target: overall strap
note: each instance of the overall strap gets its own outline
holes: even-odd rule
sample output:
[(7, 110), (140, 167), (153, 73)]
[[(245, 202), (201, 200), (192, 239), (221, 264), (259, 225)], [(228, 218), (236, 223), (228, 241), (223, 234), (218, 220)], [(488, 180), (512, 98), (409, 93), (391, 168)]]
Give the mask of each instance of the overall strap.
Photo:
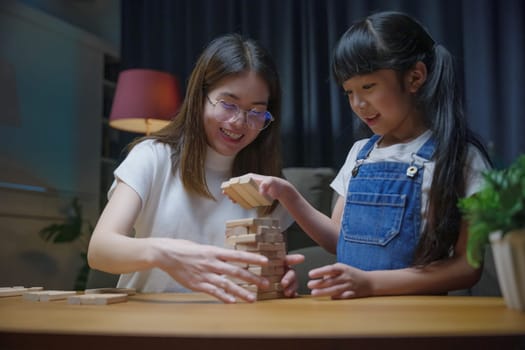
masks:
[(379, 135), (373, 135), (367, 142), (360, 150), (356, 158), (356, 162), (354, 167), (352, 170), (352, 177), (356, 177), (359, 171), (359, 168), (364, 161), (372, 150), (374, 146), (374, 145), (380, 137)]
[(406, 175), (411, 178), (414, 178), (419, 171), (424, 168), (424, 163), (430, 160), (435, 150), (435, 139), (431, 136), (420, 148), (417, 153), (411, 153), (412, 160), (407, 170)]
[(433, 136), (432, 136), (422, 145), (416, 154), (417, 156), (426, 160), (430, 160), (432, 157), (435, 150), (435, 141)]
[(359, 160), (366, 159), (372, 150), (374, 146), (374, 145), (381, 136), (379, 135), (373, 135), (361, 149), (358, 154), (356, 160)]

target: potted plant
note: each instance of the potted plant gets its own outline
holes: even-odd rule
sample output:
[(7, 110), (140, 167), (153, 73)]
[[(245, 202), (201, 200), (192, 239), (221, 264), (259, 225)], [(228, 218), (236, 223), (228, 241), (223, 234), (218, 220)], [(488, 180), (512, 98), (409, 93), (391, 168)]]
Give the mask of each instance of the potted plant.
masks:
[(83, 290), (85, 289), (89, 272), (89, 267), (87, 261), (87, 247), (91, 234), (93, 230), (93, 226), (88, 222), (84, 220), (82, 213), (82, 208), (77, 197), (72, 199), (66, 220), (62, 223), (58, 223), (52, 224), (41, 229), (39, 232), (40, 237), (47, 242), (62, 244), (66, 243), (79, 242), (81, 248), (80, 257), (82, 261), (82, 265), (77, 274), (74, 286), (74, 290)]
[(490, 170), (484, 174), (484, 185), (480, 192), (468, 198), (464, 198), (459, 201), (459, 206), (469, 223), (469, 236), (467, 244), (467, 257), (470, 264), (475, 267), (479, 267), (483, 260), (485, 248), (488, 243), (491, 245), (499, 284), (506, 304), (510, 308), (525, 311), (525, 155), (521, 155), (507, 168), (500, 170)]

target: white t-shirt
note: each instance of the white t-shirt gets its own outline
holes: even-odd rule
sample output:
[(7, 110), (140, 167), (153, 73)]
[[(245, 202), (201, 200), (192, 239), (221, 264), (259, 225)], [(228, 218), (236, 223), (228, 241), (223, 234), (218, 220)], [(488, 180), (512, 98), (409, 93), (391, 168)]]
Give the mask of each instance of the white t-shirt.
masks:
[[(115, 176), (136, 191), (142, 202), (142, 207), (134, 226), (136, 238), (153, 237), (165, 237), (184, 239), (203, 244), (223, 247), (225, 242), (225, 221), (258, 216), (255, 209), (249, 210), (244, 209), (222, 194), (221, 183), (231, 178), (231, 167), (234, 157), (220, 155), (208, 146), (205, 164), (207, 186), (216, 201), (189, 193), (184, 189), (178, 170), (175, 177), (172, 172), (171, 154), (172, 150), (169, 145), (151, 140), (145, 140), (133, 148), (126, 158), (115, 171)], [(157, 268), (121, 275), (117, 287), (135, 288), (142, 292), (184, 292), (188, 291), (163, 271)], [(279, 220), (281, 228), (284, 232), (294, 221), (282, 206), (277, 206), (271, 216)], [(111, 196), (116, 185), (115, 180), (107, 195)]]
[[(397, 144), (385, 147), (378, 147), (379, 138), (372, 150), (362, 164), (385, 161), (394, 162), (412, 163), (412, 157), (431, 136), (432, 132), (429, 129), (417, 138), (409, 142)], [(465, 186), (465, 193), (467, 197), (479, 191), (483, 183), (483, 179), (482, 172), (489, 169), (490, 165), (478, 149), (474, 146), (469, 144), (466, 165), (466, 172), (467, 176)], [(355, 142), (350, 151), (343, 166), (331, 184), (331, 187), (341, 196), (345, 198), (347, 197), (348, 184), (352, 176), (352, 171), (355, 166), (358, 153), (364, 146), (369, 139), (364, 139)], [(422, 183), (421, 224), (422, 231), (426, 223), (426, 213), (431, 183), (435, 165), (435, 161), (428, 161), (423, 163), (424, 170)]]

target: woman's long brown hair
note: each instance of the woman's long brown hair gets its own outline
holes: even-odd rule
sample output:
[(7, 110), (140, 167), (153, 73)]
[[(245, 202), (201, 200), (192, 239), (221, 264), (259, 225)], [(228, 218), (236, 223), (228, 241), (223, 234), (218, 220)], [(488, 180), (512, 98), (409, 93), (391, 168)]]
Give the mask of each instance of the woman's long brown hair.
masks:
[[(152, 139), (170, 145), (173, 151), (171, 159), (173, 175), (179, 169), (182, 182), (187, 191), (209, 198), (214, 199), (208, 188), (205, 177), (205, 163), (207, 148), (207, 143), (204, 127), (203, 115), (206, 96), (216, 85), (223, 78), (242, 74), (252, 70), (267, 83), (269, 91), (268, 111), (273, 115), (274, 121), (258, 135), (256, 139), (237, 154), (233, 163), (231, 177), (239, 176), (249, 172), (282, 177), (281, 143), (280, 139), (281, 109), (281, 86), (275, 65), (268, 52), (253, 40), (244, 38), (237, 34), (227, 34), (212, 41), (205, 49), (197, 61), (189, 79), (185, 97), (179, 112), (169, 125), (151, 135), (136, 140), (131, 144), (130, 148), (145, 139)], [(273, 206), (262, 213), (269, 213), (275, 207)]]

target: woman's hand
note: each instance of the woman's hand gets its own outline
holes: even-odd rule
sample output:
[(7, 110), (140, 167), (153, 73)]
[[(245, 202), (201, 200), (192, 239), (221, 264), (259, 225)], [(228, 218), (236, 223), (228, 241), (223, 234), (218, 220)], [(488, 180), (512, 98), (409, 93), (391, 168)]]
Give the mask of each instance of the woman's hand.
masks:
[[(164, 239), (159, 242), (163, 245), (161, 250), (163, 255), (160, 260), (160, 267), (179, 283), (189, 289), (206, 293), (211, 295), (226, 303), (235, 303), (237, 298), (250, 302), (257, 300), (255, 294), (239, 286), (227, 277), (243, 280), (248, 284), (254, 284), (263, 289), (268, 288), (269, 280), (256, 275), (241, 267), (242, 264), (258, 265), (263, 266), (268, 263), (268, 259), (262, 255), (212, 246), (199, 244), (183, 240), (176, 240)], [(242, 263), (237, 265), (233, 263)]]
[(345, 299), (363, 297), (372, 295), (371, 283), (367, 277), (367, 272), (341, 263), (324, 266), (310, 271), (309, 276), (311, 279), (307, 285), (311, 290), (312, 296), (330, 296), (334, 299)]
[(287, 270), (281, 280), (281, 286), (283, 287), (284, 295), (288, 297), (293, 297), (297, 296), (297, 291), (299, 282), (298, 280), (296, 271), (292, 268), (290, 266), (296, 265), (302, 263), (306, 257), (300, 254), (292, 254), (285, 257), (285, 263)]

